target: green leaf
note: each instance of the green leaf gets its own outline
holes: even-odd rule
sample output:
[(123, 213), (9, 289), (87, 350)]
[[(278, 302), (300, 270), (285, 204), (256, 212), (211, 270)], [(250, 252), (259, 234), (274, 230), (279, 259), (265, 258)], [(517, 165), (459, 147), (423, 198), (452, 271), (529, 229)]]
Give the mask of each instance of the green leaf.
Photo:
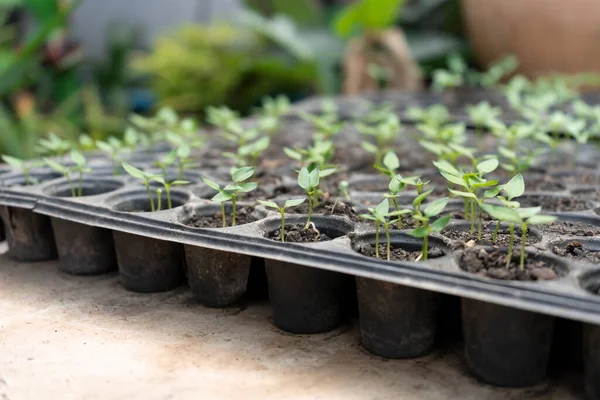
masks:
[(400, 166), (400, 162), (396, 154), (392, 151), (388, 151), (385, 155), (383, 159), (383, 164), (388, 170), (393, 172), (393, 171), (397, 170)]
[(412, 206), (416, 208), (419, 205), (424, 201), (424, 199), (432, 193), (434, 189), (430, 189), (422, 193), (415, 198), (412, 203)]
[(211, 199), (212, 201), (220, 203), (230, 200), (232, 197), (232, 195), (233, 194), (222, 191), (220, 191)]
[(176, 150), (176, 154), (179, 159), (185, 159), (189, 157), (191, 153), (191, 149), (188, 143), (184, 142), (182, 142)]
[(242, 182), (248, 179), (253, 175), (255, 171), (255, 167), (243, 167), (238, 169), (234, 169), (231, 174), (232, 176), (233, 182), (238, 183)]
[(248, 183), (243, 183), (239, 185), (240, 187), (239, 192), (246, 193), (250, 192), (258, 188), (258, 183), (256, 182), (246, 182)]
[(176, 180), (170, 183), (171, 186), (180, 186), (187, 185), (191, 183), (190, 181), (182, 180)]
[(307, 198), (304, 198), (300, 199), (294, 199), (286, 200), (284, 204), (284, 208), (294, 207), (299, 205), (303, 203), (306, 199)]
[(74, 149), (72, 149), (70, 154), (71, 158), (71, 159), (77, 166), (82, 167), (86, 162), (86, 158), (78, 151)]
[(441, 171), (447, 172), (449, 174), (459, 177), (463, 175), (451, 164), (448, 161), (444, 160), (433, 161), (433, 165), (439, 169)]
[(377, 154), (379, 152), (379, 148), (375, 145), (371, 143), (366, 141), (362, 141), (361, 143), (361, 147), (366, 151), (369, 153), (373, 154)]
[(534, 215), (527, 219), (527, 223), (533, 225), (546, 224), (554, 222), (558, 219), (556, 216), (542, 215)]
[(370, 220), (375, 221), (379, 220), (374, 216), (370, 214), (360, 214), (359, 217)]
[(501, 189), (502, 188), (497, 187), (496, 188), (490, 189), (485, 191), (483, 197), (485, 199), (493, 198), (497, 196), (499, 193)]
[(455, 184), (463, 187), (468, 188), (468, 184), (461, 178), (444, 171), (440, 170), (440, 174), (448, 181)]
[(446, 206), (449, 200), (449, 198), (445, 197), (435, 201), (430, 204), (425, 208), (424, 213), (427, 217), (432, 217), (438, 215)]
[(219, 191), (221, 190), (220, 185), (213, 181), (205, 177), (200, 178), (202, 179), (204, 183), (213, 189), (217, 191)]
[(308, 177), (309, 181), (309, 187), (311, 188), (315, 188), (319, 186), (319, 183), (320, 171), (319, 167), (317, 167), (312, 171), (311, 171)]
[(303, 155), (297, 151), (290, 148), (284, 147), (283, 150), (286, 155), (290, 158), (299, 161), (301, 161), (303, 157)]
[(139, 179), (145, 180), (146, 176), (144, 172), (137, 168), (129, 164), (124, 162), (122, 165), (126, 172), (132, 176)]
[(387, 198), (377, 205), (374, 211), (377, 217), (385, 217), (389, 212), (389, 201)]
[(476, 168), (479, 173), (482, 174), (487, 174), (492, 172), (498, 168), (499, 162), (497, 158), (492, 158), (483, 161), (477, 164)]
[(276, 203), (272, 201), (256, 200), (265, 207), (277, 209), (279, 210), (280, 208), (277, 203)]
[(410, 235), (416, 238), (424, 238), (428, 236), (430, 232), (430, 229), (427, 227), (419, 227), (409, 232), (409, 236)]
[(525, 190), (525, 186), (523, 177), (520, 173), (515, 175), (512, 179), (503, 186), (503, 189), (506, 194), (508, 199), (511, 200), (514, 198), (519, 197), (523, 194)]
[(447, 215), (438, 219), (429, 225), (432, 232), (441, 232), (448, 224), (451, 218), (451, 215)]
[(498, 206), (494, 205), (482, 204), (481, 207), (484, 211), (491, 215), (494, 218), (500, 221), (505, 221), (513, 223), (521, 223), (522, 221), (518, 213), (514, 210), (506, 207)]
[(310, 188), (310, 183), (309, 172), (307, 168), (303, 167), (300, 171), (298, 175), (298, 183), (301, 188), (305, 190), (309, 190)]
[(106, 153), (112, 154), (115, 150), (111, 145), (105, 142), (101, 141), (96, 141), (96, 147), (100, 150)]
[(319, 178), (323, 178), (331, 175), (337, 172), (337, 167), (335, 168), (327, 168), (319, 171)]
[(225, 186), (222, 190), (224, 191), (231, 192), (236, 192), (240, 190), (241, 190), (242, 187), (240, 185), (233, 183), (235, 184), (229, 184)]
[(457, 196), (475, 199), (476, 200), (478, 200), (474, 193), (459, 191), (449, 188), (448, 187), (449, 192)]
[(387, 216), (390, 217), (394, 217), (403, 215), (407, 214), (412, 213), (412, 210), (408, 209), (402, 209), (400, 210), (394, 211), (389, 213)]
[(531, 217), (541, 212), (542, 208), (541, 206), (536, 206), (538, 207), (533, 207), (521, 208), (517, 210), (516, 210), (519, 215), (522, 219), (526, 219)]
[(162, 184), (163, 185), (167, 184), (166, 183), (165, 179), (161, 176), (162, 177), (154, 177), (151, 179)]
[(65, 174), (68, 172), (67, 168), (57, 162), (50, 159), (44, 158), (44, 160), (48, 166), (60, 173)]
[(391, 179), (389, 184), (388, 187), (389, 191), (393, 194), (397, 194), (397, 193), (405, 188), (405, 183), (401, 175), (396, 175), (395, 177)]
[(2, 155), (2, 160), (6, 163), (14, 167), (18, 168), (22, 168), (24, 165), (24, 161), (20, 159), (7, 155)]

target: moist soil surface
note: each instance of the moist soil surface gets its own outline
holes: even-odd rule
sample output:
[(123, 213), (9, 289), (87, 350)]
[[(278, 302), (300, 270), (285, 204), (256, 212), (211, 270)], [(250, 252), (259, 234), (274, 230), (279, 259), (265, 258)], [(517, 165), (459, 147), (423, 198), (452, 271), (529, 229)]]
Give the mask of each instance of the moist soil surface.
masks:
[(552, 250), (556, 254), (561, 256), (570, 258), (578, 260), (590, 262), (596, 264), (600, 264), (600, 251), (592, 251), (586, 250), (583, 243), (579, 241), (575, 240), (561, 246), (553, 246)]
[(600, 188), (595, 188), (597, 189), (589, 190), (578, 190), (573, 192), (573, 196), (578, 199), (580, 199), (586, 201), (590, 201), (599, 202), (600, 200)]
[(522, 207), (532, 207), (541, 206), (543, 212), (582, 211), (592, 209), (594, 205), (589, 202), (575, 197), (568, 197), (544, 195), (527, 195), (517, 199)]
[[(360, 218), (351, 205), (341, 200), (336, 201), (327, 198), (326, 200), (319, 202), (317, 206), (313, 207), (313, 214), (330, 215), (345, 216), (354, 222), (360, 221)], [(309, 209), (308, 198), (305, 202), (296, 207), (290, 208), (288, 212), (295, 214), (307, 214)]]
[(556, 279), (560, 276), (554, 269), (553, 265), (543, 260), (532, 260), (526, 254), (524, 269), (520, 268), (520, 247), (516, 245), (509, 267), (506, 267), (507, 255), (506, 250), (499, 249), (490, 251), (482, 248), (474, 248), (465, 250), (460, 257), (459, 265), (461, 269), (479, 276), (490, 278), (503, 280), (526, 281), (540, 281)]
[[(398, 247), (392, 247), (390, 253), (390, 261), (416, 261), (422, 258), (421, 250), (413, 251), (408, 251)], [(357, 252), (366, 256), (376, 258), (375, 245), (368, 243), (360, 243), (357, 248)], [(429, 249), (428, 256), (429, 259), (442, 257), (445, 253), (438, 247), (433, 247)], [(385, 244), (380, 244), (378, 249), (380, 259), (386, 260), (387, 256), (387, 248)]]
[[(472, 235), (468, 230), (458, 229), (454, 229), (451, 227), (445, 229), (442, 233), (445, 237), (458, 242), (452, 247), (455, 248), (472, 247), (471, 244), (491, 246), (500, 246), (507, 247), (510, 242), (510, 232), (508, 228), (501, 227), (498, 232), (495, 243), (493, 240), (493, 235), (496, 224), (490, 224), (482, 227), (481, 239), (478, 241), (477, 227)], [(539, 237), (533, 235), (528, 232), (526, 243), (528, 245), (534, 244), (540, 241)], [(520, 245), (521, 241), (521, 229), (515, 229), (514, 236), (514, 245)]]
[[(202, 228), (222, 228), (223, 226), (221, 210), (212, 215), (205, 216), (193, 215), (187, 225), (188, 226)], [(247, 206), (238, 209), (236, 213), (236, 225), (242, 225), (259, 220), (253, 215), (254, 211), (254, 206)], [(226, 216), (226, 220), (227, 226), (231, 226), (232, 221), (232, 217), (229, 212)]]
[(548, 191), (552, 192), (557, 191), (562, 191), (566, 189), (566, 187), (563, 183), (552, 180), (545, 178), (538, 178), (540, 177), (526, 180), (526, 187), (527, 191)]
[[(323, 233), (319, 233), (310, 228), (305, 230), (305, 224), (297, 224), (293, 225), (285, 225), (285, 242), (296, 243), (307, 243), (328, 241), (333, 239)], [(281, 227), (275, 231), (267, 233), (266, 237), (277, 241), (281, 241)]]
[(561, 235), (576, 236), (595, 236), (600, 235), (600, 228), (592, 225), (581, 222), (575, 221), (557, 221), (549, 224), (539, 225), (538, 224), (537, 229), (545, 233), (553, 233)]

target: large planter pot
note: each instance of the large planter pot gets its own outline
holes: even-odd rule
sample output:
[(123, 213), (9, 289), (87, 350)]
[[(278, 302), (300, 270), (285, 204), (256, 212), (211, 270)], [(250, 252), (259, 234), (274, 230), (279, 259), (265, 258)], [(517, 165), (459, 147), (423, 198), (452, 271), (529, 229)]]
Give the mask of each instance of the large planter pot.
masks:
[(470, 41), (474, 49), (476, 57), (483, 66), (506, 55), (515, 55), (520, 61), (519, 72), (529, 77), (535, 77), (551, 72), (574, 73), (596, 71), (600, 70), (600, 41), (597, 36), (600, 23), (600, 2), (593, 0), (547, 0), (543, 1), (533, 0), (508, 1), (504, 0), (462, 0), (464, 20)]

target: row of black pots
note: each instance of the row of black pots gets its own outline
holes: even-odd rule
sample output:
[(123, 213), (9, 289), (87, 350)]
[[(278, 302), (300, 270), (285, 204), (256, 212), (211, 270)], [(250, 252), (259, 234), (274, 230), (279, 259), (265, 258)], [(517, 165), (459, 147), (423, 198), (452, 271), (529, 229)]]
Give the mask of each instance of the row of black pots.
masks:
[[(10, 257), (24, 261), (35, 261), (59, 256), (61, 270), (73, 274), (94, 274), (112, 271), (118, 268), (122, 284), (128, 290), (139, 292), (167, 291), (180, 286), (185, 280), (185, 264), (189, 286), (202, 304), (211, 307), (222, 307), (237, 302), (246, 291), (252, 258), (248, 256), (155, 239), (48, 217), (18, 207), (2, 207), (0, 211), (7, 230)], [(462, 319), (467, 363), (475, 376), (485, 382), (500, 386), (527, 386), (537, 384), (545, 378), (555, 321), (553, 317), (469, 299), (462, 299)], [(388, 358), (413, 358), (426, 354), (434, 348), (441, 296), (437, 293), (364, 278), (355, 278), (359, 311), (362, 343), (371, 353)], [(343, 274), (266, 258), (265, 265), (274, 324), (284, 331), (299, 334), (324, 332), (334, 329), (342, 322), (348, 291), (353, 289), (353, 277)], [(585, 328), (585, 347), (586, 387), (592, 398), (600, 398), (600, 362), (597, 356), (600, 351), (600, 327)], [(334, 237), (345, 234), (323, 228), (324, 232)]]

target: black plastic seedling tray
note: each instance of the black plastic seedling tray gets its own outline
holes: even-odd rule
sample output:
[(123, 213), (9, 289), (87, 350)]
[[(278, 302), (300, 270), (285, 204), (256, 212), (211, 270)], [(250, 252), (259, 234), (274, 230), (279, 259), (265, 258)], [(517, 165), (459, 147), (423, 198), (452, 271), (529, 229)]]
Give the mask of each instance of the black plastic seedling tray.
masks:
[[(587, 249), (600, 250), (600, 239), (594, 236), (560, 236), (544, 226), (532, 229), (537, 242), (526, 247), (530, 255), (548, 261), (562, 276), (553, 280), (533, 282), (504, 281), (476, 276), (461, 269), (458, 264), (463, 248), (443, 234), (432, 236), (431, 245), (439, 247), (445, 255), (425, 262), (391, 262), (362, 255), (356, 252), (361, 243), (375, 243), (372, 225), (341, 215), (315, 214), (313, 221), (320, 231), (333, 240), (306, 244), (282, 243), (266, 237), (280, 226), (280, 215), (255, 205), (253, 214), (255, 222), (228, 228), (195, 228), (186, 223), (195, 217), (215, 215), (219, 207), (207, 200), (214, 193), (199, 178), (206, 175), (217, 181), (226, 181), (225, 169), (206, 164), (185, 173), (190, 185), (172, 190), (174, 209), (149, 213), (147, 193), (143, 185), (128, 176), (112, 176), (109, 162), (99, 157), (90, 162), (94, 171), (83, 179), (83, 197), (71, 198), (66, 180), (43, 168), (35, 172), (41, 183), (22, 187), (23, 179), (15, 170), (1, 175), (0, 210), (9, 243), (9, 256), (26, 262), (59, 256), (61, 269), (72, 274), (96, 274), (118, 269), (123, 287), (136, 292), (169, 291), (186, 282), (205, 306), (220, 307), (229, 305), (240, 299), (246, 291), (251, 265), (264, 260), (275, 324), (283, 330), (294, 333), (312, 333), (330, 330), (339, 324), (344, 315), (344, 308), (358, 297), (363, 343), (368, 350), (383, 357), (398, 358), (415, 357), (426, 353), (433, 347), (436, 333), (436, 314), (442, 300), (439, 292), (462, 298), (462, 317), (467, 360), (475, 375), (486, 382), (503, 386), (524, 386), (537, 383), (544, 378), (554, 325), (554, 316), (586, 323), (584, 343), (588, 382), (592, 382), (600, 366), (597, 359), (600, 313), (600, 265), (572, 260), (554, 253), (553, 248), (571, 240), (580, 240)], [(572, 198), (581, 203), (577, 212), (557, 212), (560, 221), (577, 222), (600, 229), (600, 218), (595, 211), (600, 202), (595, 186), (583, 185), (577, 174), (567, 172), (560, 191), (528, 193), (524, 198), (543, 194), (546, 202), (554, 198)], [(357, 210), (382, 199), (382, 191), (360, 190), (364, 181), (377, 186), (378, 176), (347, 171), (345, 177), (350, 183), (351, 201)], [(392, 245), (418, 251), (421, 242), (404, 231), (392, 231)], [(137, 166), (150, 170), (158, 154), (139, 153)], [(508, 339), (521, 358), (502, 361), (505, 343), (498, 338)], [(307, 217), (292, 210), (286, 219), (286, 224), (303, 223)], [(283, 186), (295, 181), (292, 168), (281, 168)], [(464, 229), (464, 222), (454, 220), (445, 230)], [(291, 131), (303, 124), (290, 117), (287, 121)], [(447, 210), (460, 209), (462, 203), (451, 202)], [(401, 203), (410, 203), (411, 193), (401, 196)], [(588, 170), (584, 173), (600, 177), (600, 170)], [(278, 197), (279, 193), (270, 192), (264, 198)], [(291, 188), (285, 196), (297, 197)]]

